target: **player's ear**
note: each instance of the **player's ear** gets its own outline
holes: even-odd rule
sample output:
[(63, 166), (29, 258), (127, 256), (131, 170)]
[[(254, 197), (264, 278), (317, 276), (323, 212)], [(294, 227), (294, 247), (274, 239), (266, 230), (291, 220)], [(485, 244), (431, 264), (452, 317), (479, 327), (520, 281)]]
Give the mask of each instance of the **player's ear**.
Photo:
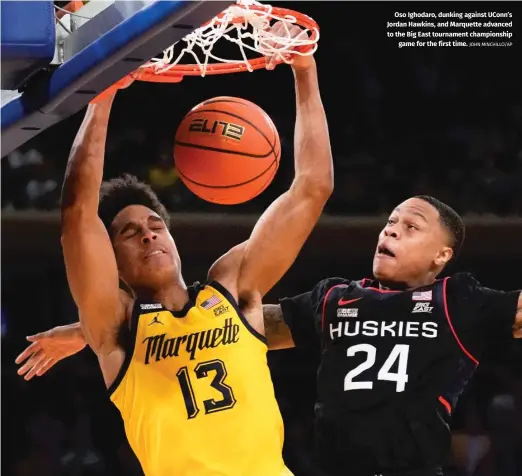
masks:
[(453, 256), (453, 252), (452, 248), (448, 247), (443, 247), (437, 254), (434, 261), (436, 266), (439, 267), (443, 267), (450, 261)]

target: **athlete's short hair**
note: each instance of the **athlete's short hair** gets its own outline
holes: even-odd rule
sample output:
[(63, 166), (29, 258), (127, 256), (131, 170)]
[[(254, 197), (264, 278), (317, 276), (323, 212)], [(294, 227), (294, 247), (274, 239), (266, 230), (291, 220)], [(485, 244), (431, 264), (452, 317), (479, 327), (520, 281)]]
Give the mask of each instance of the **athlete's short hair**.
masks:
[(127, 174), (104, 182), (103, 181), (100, 192), (100, 201), (98, 210), (98, 214), (110, 235), (110, 227), (116, 215), (122, 210), (128, 206), (135, 205), (142, 205), (152, 210), (159, 215), (166, 224), (167, 228), (170, 227), (170, 217), (165, 207), (160, 201), (155, 193), (149, 185), (140, 181), (134, 176)]
[(448, 232), (450, 237), (450, 245), (454, 253), (453, 258), (457, 257), (460, 252), (465, 239), (465, 225), (461, 217), (452, 207), (431, 196), (425, 195), (420, 195), (415, 197), (428, 203), (436, 209), (439, 213), (441, 223)]

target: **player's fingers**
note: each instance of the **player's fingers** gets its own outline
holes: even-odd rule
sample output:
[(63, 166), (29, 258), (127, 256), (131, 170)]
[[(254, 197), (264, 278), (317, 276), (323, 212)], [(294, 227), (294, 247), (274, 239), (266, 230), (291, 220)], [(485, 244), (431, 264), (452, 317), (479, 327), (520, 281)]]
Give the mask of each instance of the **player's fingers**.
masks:
[(18, 375), (22, 375), (26, 373), (29, 369), (33, 368), (38, 362), (45, 358), (45, 354), (40, 350), (39, 350), (29, 358), (25, 364), (20, 367), (17, 371)]
[(41, 376), (44, 374), (57, 363), (56, 359), (51, 358), (44, 362), (42, 366), (37, 370), (36, 374), (37, 376)]
[(277, 60), (275, 56), (270, 56), (266, 58), (266, 63), (267, 61), (266, 68), (268, 70), (273, 70), (277, 64)]
[(43, 358), (38, 363), (34, 365), (26, 375), (24, 378), (26, 379), (24, 380), (29, 380), (39, 373), (39, 371), (53, 359), (49, 358), (47, 359)]
[(267, 49), (266, 60), (266, 70), (273, 70), (278, 63), (278, 58), (276, 54), (274, 54), (281, 45), (276, 41), (278, 37), (284, 36), (284, 28), (281, 21), (278, 21), (272, 26), (267, 30), (268, 36), (265, 42), (265, 45)]
[(292, 33), (292, 37), (298, 39), (302, 40), (307, 38), (308, 36), (307, 32), (301, 28), (295, 25), (293, 25)]
[(46, 332), (42, 332), (34, 335), (28, 336), (27, 335), (26, 340), (30, 342), (34, 342), (42, 339), (47, 336), (47, 334)]
[(35, 368), (33, 367), (23, 376), (24, 380), (27, 381), (31, 380), (35, 374)]
[(269, 57), (267, 57), (267, 64), (266, 69), (269, 70), (273, 70), (277, 65), (282, 63), (283, 61), (288, 63), (291, 62), (292, 55), (289, 53), (287, 53), (282, 55), (276, 55)]
[(28, 346), (23, 352), (19, 354), (15, 361), (16, 364), (19, 364), (24, 361), (34, 353), (38, 350), (40, 349), (40, 343), (38, 342), (34, 342)]
[[(294, 47), (292, 47), (295, 39), (300, 40), (307, 37), (305, 31), (297, 25), (293, 24), (288, 24), (281, 22), (276, 22), (270, 30), (270, 36), (271, 34), (273, 39), (268, 40), (265, 44), (275, 50), (271, 54), (266, 56), (266, 70), (272, 70), (279, 64), (283, 62), (290, 63), (292, 62)], [(287, 41), (281, 40), (282, 44), (277, 41), (278, 38), (285, 38)], [(285, 44), (287, 52), (283, 53), (282, 54)]]
[(24, 376), (24, 380), (28, 381), (29, 380), (35, 375), (38, 368), (44, 363), (45, 363), (45, 359), (43, 356), (41, 359), (34, 363), (34, 364)]

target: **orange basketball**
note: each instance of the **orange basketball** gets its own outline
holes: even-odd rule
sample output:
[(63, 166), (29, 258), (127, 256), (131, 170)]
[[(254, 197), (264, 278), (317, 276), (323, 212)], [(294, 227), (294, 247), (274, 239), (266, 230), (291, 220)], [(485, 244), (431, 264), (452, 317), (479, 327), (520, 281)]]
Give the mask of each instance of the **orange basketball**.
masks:
[(175, 164), (182, 180), (191, 191), (204, 200), (220, 204), (237, 204), (245, 202), (255, 197), (265, 190), (274, 178), (279, 165), (281, 150), (279, 135), (270, 117), (259, 107), (253, 103), (244, 99), (229, 97), (217, 97), (203, 102), (192, 109), (183, 119), (176, 133), (174, 151)]

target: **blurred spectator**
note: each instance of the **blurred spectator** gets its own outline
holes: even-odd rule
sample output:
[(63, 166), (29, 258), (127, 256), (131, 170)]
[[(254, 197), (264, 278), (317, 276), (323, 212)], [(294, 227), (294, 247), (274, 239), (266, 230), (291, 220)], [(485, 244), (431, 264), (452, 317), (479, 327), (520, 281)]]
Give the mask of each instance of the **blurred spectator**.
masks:
[(58, 185), (58, 182), (54, 173), (54, 169), (49, 161), (44, 161), (31, 167), (31, 178), (28, 182), (25, 188), (28, 208), (33, 208), (43, 210), (52, 210), (58, 207), (61, 189)]
[(182, 201), (183, 186), (180, 182), (179, 174), (175, 168), (171, 150), (166, 143), (161, 148), (156, 160), (149, 169), (148, 174), (148, 182), (168, 209), (173, 210), (179, 210), (179, 206)]

